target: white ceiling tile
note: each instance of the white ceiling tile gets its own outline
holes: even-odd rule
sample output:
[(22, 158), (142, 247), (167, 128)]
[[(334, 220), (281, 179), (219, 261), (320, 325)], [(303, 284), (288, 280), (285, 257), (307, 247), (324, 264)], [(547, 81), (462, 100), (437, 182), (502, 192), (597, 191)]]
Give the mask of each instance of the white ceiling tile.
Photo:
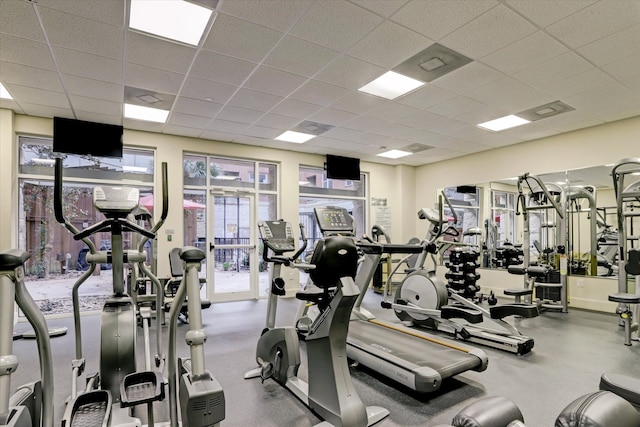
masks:
[(510, 114), (510, 112), (503, 110), (491, 107), (486, 107), (484, 108), (478, 109), (456, 116), (455, 119), (469, 124), (473, 126), (500, 117)]
[(138, 33), (134, 31), (128, 31), (126, 42), (126, 61), (132, 63), (145, 66), (174, 72), (183, 74), (187, 73), (196, 53), (196, 49), (190, 46), (174, 43), (161, 39)]
[(346, 141), (353, 140), (361, 139), (365, 132), (359, 130), (349, 129), (345, 127), (338, 127), (331, 129), (323, 134), (324, 137)]
[(347, 56), (342, 56), (332, 62), (324, 69), (314, 76), (315, 79), (331, 84), (347, 88), (352, 90), (356, 90), (382, 75), (387, 70), (381, 67), (361, 61), (355, 58)]
[(179, 74), (167, 71), (135, 64), (127, 63), (125, 71), (125, 85), (138, 88), (171, 94), (178, 94), (185, 77), (183, 74)]
[(496, 70), (485, 65), (480, 62), (474, 61), (439, 78), (430, 83), (431, 86), (439, 87), (458, 94), (463, 94), (500, 79), (506, 75)]
[(266, 27), (227, 15), (220, 13), (216, 18), (211, 30), (204, 43), (203, 48), (209, 50), (247, 60), (255, 62), (261, 62), (276, 42), (282, 38), (283, 33), (274, 30)]
[(123, 83), (123, 66), (122, 61), (91, 54), (68, 49), (53, 47), (54, 55), (62, 73), (92, 79), (121, 84)]
[(122, 125), (123, 121), (122, 113), (115, 115), (109, 115), (98, 113), (89, 112), (83, 111), (75, 111), (76, 115), (76, 119), (81, 120), (99, 123), (106, 124), (118, 125)]
[(604, 123), (602, 120), (591, 117), (579, 111), (576, 110), (544, 119), (543, 123), (545, 127), (561, 132), (567, 132), (575, 130), (599, 125)]
[[(640, 94), (636, 92), (631, 91), (625, 86), (619, 83), (613, 83), (567, 97), (564, 101), (578, 110), (591, 116), (607, 121), (612, 120), (612, 117), (618, 117), (619, 112), (640, 107)], [(606, 105), (606, 108), (601, 107)]]
[(209, 130), (227, 133), (234, 134), (241, 133), (249, 126), (245, 123), (241, 123), (236, 121), (230, 121), (218, 119), (210, 121), (206, 127), (207, 130)]
[(123, 102), (124, 98), (124, 91), (121, 85), (108, 82), (90, 79), (82, 77), (67, 75), (62, 75), (65, 88), (70, 95), (79, 95), (116, 102)]
[(395, 102), (389, 101), (376, 107), (371, 110), (367, 111), (366, 115), (372, 117), (385, 120), (395, 121), (404, 117), (406, 117), (420, 110), (417, 109), (417, 108)]
[(268, 111), (284, 99), (280, 96), (274, 95), (267, 93), (249, 89), (241, 88), (236, 93), (228, 102), (229, 105), (251, 109), (264, 112)]
[(0, 98), (0, 108), (9, 110), (13, 110), (18, 113), (21, 114), (25, 114), (25, 112), (15, 100), (10, 100), (2, 98)]
[(210, 119), (209, 118), (197, 115), (185, 114), (172, 111), (170, 115), (167, 124), (174, 126), (178, 126), (188, 128), (201, 129), (206, 126)]
[(479, 16), (490, 9), (496, 6), (498, 2), (494, 0), (476, 0), (472, 1), (458, 0), (433, 0), (429, 1), (417, 0), (413, 0), (397, 12), (390, 19), (401, 24), (436, 41)]
[(181, 91), (180, 95), (190, 98), (204, 100), (211, 99), (211, 101), (216, 103), (225, 104), (238, 88), (234, 86), (212, 81), (192, 77), (188, 77), (185, 81)]
[(542, 87), (552, 82), (556, 82), (587, 71), (594, 67), (589, 62), (572, 52), (568, 52), (522, 71), (514, 74), (514, 77), (529, 85), (536, 87)]
[(54, 107), (47, 105), (32, 104), (25, 102), (21, 102), (20, 104), (25, 114), (36, 117), (51, 117), (58, 116), (56, 117), (74, 118), (73, 111), (69, 108)]
[(270, 139), (274, 139), (278, 136), (282, 134), (282, 130), (266, 127), (253, 125), (244, 130), (243, 133), (245, 135), (254, 137)]
[(253, 22), (284, 32), (290, 29), (312, 2), (311, 0), (297, 0), (292, 2), (291, 0), (271, 0), (267, 1), (245, 0), (234, 0), (221, 2), (220, 11), (227, 14)]
[(451, 133), (451, 136), (464, 140), (492, 147), (499, 147), (518, 143), (523, 141), (523, 139), (510, 135), (506, 135), (498, 132), (493, 132), (479, 128), (474, 125), (469, 125), (457, 129)]
[(520, 126), (502, 131), (505, 135), (509, 136), (513, 136), (520, 139), (527, 141), (538, 139), (550, 136), (556, 134), (557, 132), (549, 128), (545, 127), (543, 121), (539, 121), (530, 123)]
[(245, 108), (235, 107), (227, 105), (216, 115), (216, 119), (232, 121), (249, 124), (253, 123), (260, 118), (263, 114), (263, 112), (249, 109)]
[(123, 121), (123, 126), (127, 129), (131, 129), (149, 132), (158, 133), (162, 133), (162, 130), (165, 125), (164, 123), (160, 123), (126, 118)]
[(513, 78), (507, 77), (475, 90), (467, 94), (467, 96), (492, 107), (509, 111), (511, 114), (555, 100), (553, 96), (541, 92)]
[(312, 103), (325, 106), (329, 105), (350, 92), (348, 90), (342, 87), (332, 85), (316, 80), (309, 80), (297, 89), (294, 93), (290, 95), (290, 98)]
[(45, 42), (45, 38), (32, 3), (24, 1), (13, 0), (7, 1), (0, 1), (0, 32), (5, 33), (40, 42)]
[(417, 108), (423, 110), (452, 98), (453, 98), (457, 95), (453, 92), (434, 85), (427, 84), (408, 94), (396, 99), (395, 102)]
[(640, 24), (628, 28), (612, 35), (593, 42), (578, 49), (578, 52), (592, 62), (599, 66), (605, 66), (609, 63), (633, 55), (640, 54)]
[(574, 48), (582, 46), (636, 24), (640, 23), (640, 2), (633, 0), (629, 1), (601, 1), (581, 10), (570, 16), (547, 27), (548, 32), (564, 43)]
[(557, 81), (549, 82), (544, 86), (545, 90), (548, 94), (553, 95), (559, 99), (567, 97), (583, 91), (588, 90), (609, 84), (614, 82), (613, 78), (601, 70), (596, 68), (594, 68), (579, 74), (573, 75), (565, 79)]
[(124, 18), (126, 13), (124, 0), (93, 1), (61, 0), (37, 0), (37, 4), (40, 9), (47, 8), (54, 9), (58, 11), (90, 19), (96, 21), (113, 25), (120, 26), (124, 26)]
[(334, 0), (329, 3), (323, 2), (315, 2), (309, 9), (297, 22), (290, 33), (301, 38), (341, 52), (346, 51), (383, 21), (382, 18), (369, 11), (342, 0)]
[(565, 1), (551, 0), (506, 0), (506, 4), (522, 14), (537, 25), (543, 28), (557, 21), (575, 13), (580, 10), (596, 2), (596, 0)]
[(446, 117), (453, 118), (472, 111), (478, 110), (486, 106), (482, 103), (462, 96), (458, 96), (450, 99), (429, 108), (426, 110)]
[(488, 146), (477, 143), (458, 140), (451, 138), (451, 140), (441, 147), (447, 149), (454, 151), (460, 152), (468, 154), (480, 152), (492, 148)]
[(309, 116), (308, 115), (308, 120), (336, 126), (340, 125), (345, 122), (357, 116), (356, 114), (345, 111), (332, 108), (323, 108), (317, 112)]
[(24, 107), (23, 103), (24, 103), (61, 108), (70, 108), (68, 100), (64, 93), (39, 89), (37, 88), (12, 84), (7, 84), (6, 86), (14, 98)]
[(385, 122), (380, 122), (380, 124), (371, 130), (371, 131), (384, 136), (394, 138), (401, 138), (405, 135), (414, 130), (414, 128), (409, 126), (404, 125), (399, 123)]
[(228, 133), (220, 131), (214, 130), (205, 130), (201, 133), (200, 137), (204, 139), (212, 140), (217, 141), (230, 142), (234, 140), (237, 135), (233, 133)]
[(426, 111), (421, 111), (399, 120), (404, 124), (411, 127), (428, 130), (435, 133), (444, 133), (449, 134), (458, 128), (466, 126), (464, 122), (444, 117), (443, 116)]
[(57, 73), (48, 70), (16, 64), (4, 61), (0, 61), (0, 79), (5, 83), (11, 83), (26, 86), (34, 87), (47, 90), (59, 92), (63, 92), (63, 86)]
[[(210, 118), (214, 117), (220, 110), (223, 106), (223, 104), (184, 97), (183, 96), (177, 98), (174, 103), (172, 110), (172, 117), (174, 113), (180, 113), (186, 115), (192, 115)], [(179, 125), (178, 123), (174, 123), (172, 124)]]
[(163, 128), (162, 133), (166, 134), (196, 138), (200, 136), (202, 132), (201, 128), (195, 128), (179, 126), (174, 125), (170, 124), (166, 124)]
[(115, 59), (122, 59), (124, 40), (124, 27), (111, 25), (50, 9), (41, 8), (40, 13), (49, 41), (53, 45)]
[(98, 99), (73, 95), (69, 96), (74, 111), (81, 111), (91, 113), (102, 114), (110, 116), (118, 116), (122, 117), (123, 104), (118, 102), (106, 101)]
[(370, 95), (358, 92), (351, 92), (332, 104), (330, 107), (358, 114), (362, 114), (386, 102), (386, 100)]
[(299, 123), (300, 119), (298, 118), (280, 115), (278, 114), (268, 113), (255, 122), (255, 125), (284, 130), (288, 129)]
[(54, 71), (56, 70), (55, 64), (48, 48), (46, 44), (5, 34), (0, 33), (0, 60)]
[(568, 49), (560, 43), (547, 35), (543, 31), (539, 31), (524, 38), (481, 59), (482, 62), (505, 73), (509, 74), (517, 72), (550, 59), (561, 54), (568, 52)]
[(373, 12), (386, 18), (390, 17), (392, 15), (408, 2), (410, 0), (387, 0), (383, 1), (377, 0), (351, 0), (351, 2), (356, 4)]
[(300, 118), (305, 118), (319, 111), (322, 107), (318, 105), (304, 102), (293, 99), (287, 98), (271, 110), (270, 113), (273, 113), (286, 116)]
[(264, 61), (265, 65), (302, 76), (310, 77), (314, 75), (323, 68), (330, 62), (338, 57), (339, 53), (335, 51), (319, 45), (291, 36), (287, 36), (280, 41), (269, 54)]
[(375, 29), (361, 40), (352, 48), (348, 52), (349, 55), (373, 64), (389, 69), (393, 68), (431, 45), (433, 41), (413, 31), (392, 22), (387, 21)]
[(442, 39), (442, 44), (473, 59), (479, 59), (508, 45), (536, 31), (536, 27), (503, 5), (498, 5), (492, 9)]
[(190, 76), (197, 77), (208, 80), (234, 85), (239, 85), (247, 78), (256, 67), (254, 63), (203, 50), (198, 53), (195, 61), (191, 70)]
[(350, 129), (358, 130), (366, 132), (370, 132), (375, 128), (391, 124), (391, 122), (386, 122), (372, 117), (362, 116), (357, 116), (352, 119), (342, 124), (343, 127)]
[(427, 142), (428, 141), (434, 140), (439, 137), (439, 134), (423, 129), (413, 128), (412, 130), (403, 135), (403, 140), (409, 141), (406, 145), (410, 145), (415, 142), (417, 142), (428, 145)]
[(281, 96), (287, 96), (300, 87), (307, 79), (303, 77), (265, 66), (260, 66), (243, 85), (248, 88)]

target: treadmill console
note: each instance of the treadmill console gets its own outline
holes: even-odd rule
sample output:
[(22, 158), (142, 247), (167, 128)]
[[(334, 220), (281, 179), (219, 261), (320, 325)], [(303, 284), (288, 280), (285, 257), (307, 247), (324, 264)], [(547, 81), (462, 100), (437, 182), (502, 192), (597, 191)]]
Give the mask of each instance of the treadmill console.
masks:
[(108, 218), (124, 218), (130, 214), (139, 204), (139, 189), (128, 187), (102, 187), (98, 186), (93, 189), (93, 205)]
[(318, 207), (314, 208), (314, 211), (319, 228), (323, 235), (339, 234), (350, 235), (355, 235), (355, 227), (353, 219), (347, 210), (340, 207), (330, 206), (328, 207)]
[(263, 221), (258, 224), (261, 239), (265, 245), (275, 253), (280, 254), (287, 252), (295, 251), (295, 240), (292, 227), (290, 223), (283, 221)]

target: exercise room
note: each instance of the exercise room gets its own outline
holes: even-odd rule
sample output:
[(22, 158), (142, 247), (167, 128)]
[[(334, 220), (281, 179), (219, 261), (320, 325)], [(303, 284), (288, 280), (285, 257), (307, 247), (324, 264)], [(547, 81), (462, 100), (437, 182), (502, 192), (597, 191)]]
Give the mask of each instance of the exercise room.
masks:
[(640, 427), (640, 1), (633, 0), (1, 0), (0, 9), (0, 299), (0, 427), (285, 426)]

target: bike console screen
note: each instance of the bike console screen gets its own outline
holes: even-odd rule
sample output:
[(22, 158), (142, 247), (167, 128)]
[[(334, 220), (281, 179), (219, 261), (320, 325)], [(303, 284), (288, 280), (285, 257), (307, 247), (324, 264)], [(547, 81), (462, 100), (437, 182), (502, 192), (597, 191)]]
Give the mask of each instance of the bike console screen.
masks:
[(277, 254), (281, 254), (295, 250), (295, 239), (293, 233), (293, 229), (290, 223), (283, 221), (264, 221), (259, 223), (258, 227), (263, 243)]
[(314, 211), (319, 228), (323, 235), (341, 234), (346, 235), (354, 235), (354, 223), (353, 219), (347, 210), (340, 207), (330, 206), (328, 207), (318, 207), (314, 208)]

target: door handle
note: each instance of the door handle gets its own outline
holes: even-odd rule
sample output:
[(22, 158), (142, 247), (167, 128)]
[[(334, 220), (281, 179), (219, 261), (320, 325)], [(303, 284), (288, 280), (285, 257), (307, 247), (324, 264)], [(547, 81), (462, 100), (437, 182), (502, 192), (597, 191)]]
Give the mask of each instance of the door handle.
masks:
[(210, 251), (214, 250), (215, 246), (213, 243), (210, 243), (209, 245), (209, 249)]

